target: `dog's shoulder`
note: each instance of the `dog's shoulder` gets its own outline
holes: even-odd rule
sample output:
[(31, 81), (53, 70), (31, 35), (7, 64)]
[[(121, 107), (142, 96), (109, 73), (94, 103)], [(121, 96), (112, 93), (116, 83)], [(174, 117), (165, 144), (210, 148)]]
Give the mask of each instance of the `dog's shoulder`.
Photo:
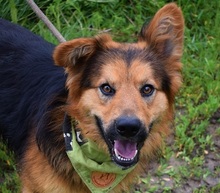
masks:
[[(10, 59), (9, 55), (14, 57), (16, 56), (15, 54), (14, 56), (15, 50), (17, 55), (24, 55), (25, 53), (26, 57), (28, 52), (31, 56), (34, 61), (35, 57), (44, 56), (51, 56), (55, 46), (52, 44), (46, 41), (41, 37), (22, 27), (16, 24), (14, 24), (6, 20), (2, 19), (0, 19), (0, 48), (1, 56), (9, 57), (7, 58)], [(16, 58), (12, 58), (13, 60)], [(6, 61), (5, 58), (4, 61)], [(28, 59), (27, 57), (26, 60)]]
[(66, 95), (65, 84), (66, 79), (63, 68), (54, 65), (52, 54), (55, 46), (52, 44), (44, 40), (43, 38), (20, 26), (12, 23), (3, 19), (0, 19), (0, 108), (0, 127), (3, 138), (7, 139), (10, 146), (19, 153), (23, 151), (24, 145), (28, 131), (33, 122), (37, 125), (41, 120), (42, 116), (48, 111), (62, 103), (57, 98), (62, 97)]
[(23, 27), (1, 18), (0, 19), (0, 44), (2, 44), (7, 41), (16, 44), (24, 42), (26, 44), (31, 41), (31, 43), (36, 42), (36, 43), (40, 43), (45, 45), (49, 45), (53, 47), (54, 47), (53, 45), (47, 42), (41, 37), (35, 34)]

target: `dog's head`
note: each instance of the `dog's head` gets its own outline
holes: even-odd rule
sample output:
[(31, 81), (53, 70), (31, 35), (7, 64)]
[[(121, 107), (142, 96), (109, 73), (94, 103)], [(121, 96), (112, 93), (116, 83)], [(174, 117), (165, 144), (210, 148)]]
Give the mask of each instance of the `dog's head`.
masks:
[(55, 50), (54, 55), (55, 64), (64, 67), (68, 75), (67, 82), (67, 86), (69, 93), (67, 103), (67, 110), (68, 114), (78, 120), (79, 126), (82, 130), (84, 136), (95, 141), (107, 151), (108, 149), (114, 162), (123, 167), (129, 167), (137, 163), (140, 157), (150, 157), (161, 144), (163, 136), (168, 134), (169, 130), (169, 124), (173, 117), (173, 107), (174, 98), (181, 84), (181, 59), (183, 43), (183, 29), (184, 23), (181, 11), (175, 4), (171, 3), (159, 10), (149, 24), (142, 27), (137, 43), (118, 43), (113, 41), (110, 36), (105, 34), (92, 38), (80, 38), (60, 44)]

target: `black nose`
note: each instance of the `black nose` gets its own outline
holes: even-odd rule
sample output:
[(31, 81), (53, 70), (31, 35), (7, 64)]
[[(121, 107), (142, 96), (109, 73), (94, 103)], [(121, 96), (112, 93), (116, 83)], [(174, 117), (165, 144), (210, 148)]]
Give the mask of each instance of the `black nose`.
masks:
[(132, 137), (133, 137), (139, 132), (141, 125), (141, 124), (140, 120), (135, 117), (121, 117), (117, 119), (116, 124), (116, 129), (118, 133), (122, 136), (127, 138)]

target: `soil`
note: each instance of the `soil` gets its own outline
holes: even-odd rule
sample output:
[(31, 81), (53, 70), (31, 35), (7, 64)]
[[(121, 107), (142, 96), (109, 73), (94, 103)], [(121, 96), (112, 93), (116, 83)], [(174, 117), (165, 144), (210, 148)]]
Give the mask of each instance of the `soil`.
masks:
[[(174, 193), (193, 193), (195, 189), (199, 189), (201, 193), (220, 193), (220, 136), (218, 132), (217, 134), (217, 129), (220, 128), (220, 109), (218, 109), (210, 119), (210, 124), (207, 129), (207, 134), (211, 135), (213, 140), (213, 144), (214, 148), (210, 149), (205, 152), (205, 156), (203, 166), (202, 164), (201, 169), (208, 170), (210, 174), (202, 178), (198, 178), (190, 176), (186, 178), (181, 179), (181, 182), (178, 182), (178, 187), (176, 182), (174, 182), (178, 179), (173, 178), (163, 173), (161, 177), (156, 174), (156, 168), (160, 165), (157, 163), (151, 164), (149, 172), (150, 176), (150, 182), (151, 182), (149, 186), (142, 182), (134, 188), (139, 192), (148, 192), (147, 187), (145, 186), (152, 187), (157, 187), (155, 191), (152, 192), (157, 193), (169, 192)], [(171, 157), (171, 159), (167, 162), (168, 167), (177, 168), (180, 166), (186, 165), (187, 169), (187, 163), (175, 157)], [(164, 191), (168, 189), (170, 191)]]

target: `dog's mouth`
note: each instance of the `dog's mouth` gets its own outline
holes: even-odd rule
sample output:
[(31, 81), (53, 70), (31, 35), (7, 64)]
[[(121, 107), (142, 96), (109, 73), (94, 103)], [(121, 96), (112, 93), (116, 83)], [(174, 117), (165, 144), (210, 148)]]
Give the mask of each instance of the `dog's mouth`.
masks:
[(117, 164), (123, 167), (130, 167), (137, 163), (138, 159), (139, 150), (138, 149), (138, 145), (136, 142), (132, 142), (128, 140), (114, 140), (111, 144), (112, 147), (110, 147), (111, 151), (112, 158), (116, 164)]
[(139, 156), (142, 145), (143, 146), (144, 142), (147, 137), (147, 134), (144, 128), (141, 128), (139, 132), (136, 135), (127, 137), (123, 136), (121, 136), (117, 131), (117, 127), (116, 129), (113, 123), (113, 125), (109, 130), (108, 128), (107, 134), (104, 130), (101, 119), (100, 120), (97, 116), (96, 118), (97, 124), (105, 141), (107, 145), (112, 159), (115, 163), (123, 168), (129, 168), (135, 165), (139, 160)]

